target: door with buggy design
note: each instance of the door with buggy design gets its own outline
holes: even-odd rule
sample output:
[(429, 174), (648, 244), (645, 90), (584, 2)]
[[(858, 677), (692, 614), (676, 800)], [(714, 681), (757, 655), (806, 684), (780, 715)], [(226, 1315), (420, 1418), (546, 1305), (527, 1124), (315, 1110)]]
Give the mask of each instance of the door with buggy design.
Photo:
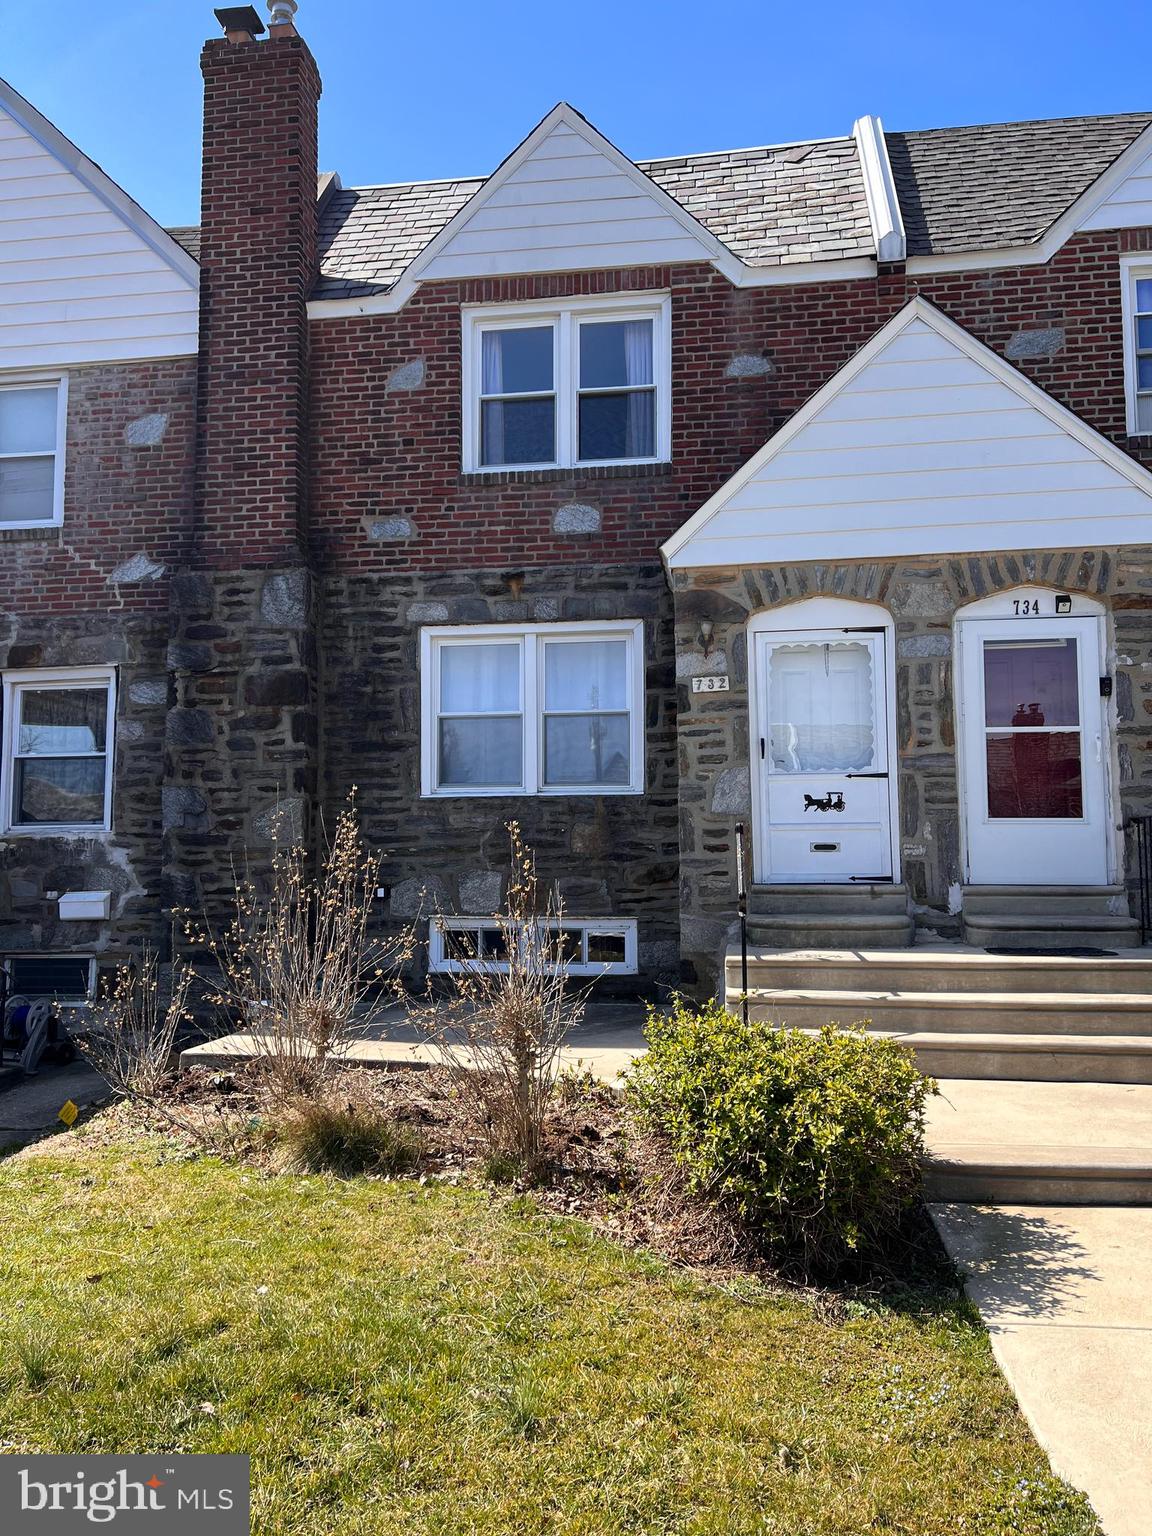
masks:
[(759, 883), (838, 883), (880, 881), (892, 878), (891, 793), (889, 777), (886, 631), (860, 628), (760, 633), (755, 635), (755, 680), (758, 736), (751, 745), (758, 780), (758, 834), (756, 838), (755, 877)]

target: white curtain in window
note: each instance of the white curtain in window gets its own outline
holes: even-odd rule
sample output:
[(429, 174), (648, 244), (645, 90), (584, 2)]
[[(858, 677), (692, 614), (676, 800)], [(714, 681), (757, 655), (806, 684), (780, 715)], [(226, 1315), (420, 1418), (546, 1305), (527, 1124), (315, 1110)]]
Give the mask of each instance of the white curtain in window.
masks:
[(486, 395), (499, 394), (503, 392), (503, 364), (502, 333), (494, 331), (484, 331), (482, 335), (482, 392)]
[(520, 708), (519, 692), (520, 648), (518, 644), (472, 644), (466, 645), (445, 645), (441, 652), (441, 713), (518, 713)]
[(622, 641), (582, 641), (578, 642), (554, 642), (545, 645), (545, 709), (553, 711), (580, 712), (590, 710), (626, 710), (628, 706), (627, 681), (627, 643)]
[[(651, 385), (653, 381), (653, 326), (650, 320), (626, 321), (624, 328), (624, 341), (626, 381), (629, 386)], [(625, 436), (625, 457), (649, 457), (655, 452), (654, 425), (655, 393), (649, 390), (629, 396)]]

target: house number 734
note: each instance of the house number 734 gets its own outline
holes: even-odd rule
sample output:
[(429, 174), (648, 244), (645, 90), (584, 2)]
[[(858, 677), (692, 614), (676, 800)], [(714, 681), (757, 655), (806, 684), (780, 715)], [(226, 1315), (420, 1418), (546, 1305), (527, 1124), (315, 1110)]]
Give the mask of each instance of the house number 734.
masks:
[(1040, 616), (1041, 611), (1039, 598), (1031, 599), (1017, 599), (1013, 601), (1013, 611), (1016, 616)]

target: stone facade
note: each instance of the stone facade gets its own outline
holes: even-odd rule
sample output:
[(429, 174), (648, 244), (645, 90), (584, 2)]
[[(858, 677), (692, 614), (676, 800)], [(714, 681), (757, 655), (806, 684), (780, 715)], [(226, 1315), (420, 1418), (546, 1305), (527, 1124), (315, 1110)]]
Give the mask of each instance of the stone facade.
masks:
[[(875, 603), (894, 618), (896, 665), (895, 730), (902, 870), (918, 925), (950, 937), (959, 934), (958, 897), (962, 879), (954, 690), (954, 619), (964, 605), (1015, 587), (1035, 585), (1092, 597), (1106, 606), (1116, 675), (1111, 714), (1120, 817), (1152, 812), (1152, 548), (1125, 550), (1078, 550), (678, 572), (674, 582), (680, 771), (681, 936), (686, 981), (703, 992), (715, 989), (722, 952), (736, 922), (734, 824), (751, 813), (747, 625), (751, 616), (807, 598), (825, 596)], [(692, 694), (690, 677), (703, 672), (728, 673), (731, 691)], [(706, 653), (699, 638), (704, 621), (712, 625)]]
[[(501, 570), (331, 576), (324, 581), (321, 627), (324, 798), (329, 821), (355, 786), (367, 836), (387, 853), (379, 924), (386, 930), (435, 910), (472, 916), (487, 916), (498, 906), (509, 869), (508, 822), (515, 820), (536, 856), (539, 875), (554, 885), (570, 918), (609, 916), (638, 919), (639, 968), (645, 984), (673, 983), (678, 970), (676, 757), (671, 600), (662, 570), (608, 565), (574, 570), (566, 566), (531, 567), (516, 573), (514, 588)], [(591, 619), (642, 619), (645, 627), (646, 765), (644, 794), (612, 796), (420, 798), (420, 628), (426, 623), (504, 623)]]

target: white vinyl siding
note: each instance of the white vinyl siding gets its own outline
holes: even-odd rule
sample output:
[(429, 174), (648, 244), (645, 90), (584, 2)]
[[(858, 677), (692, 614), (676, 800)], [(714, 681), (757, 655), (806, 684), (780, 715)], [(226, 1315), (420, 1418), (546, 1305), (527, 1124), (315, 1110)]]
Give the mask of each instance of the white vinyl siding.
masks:
[[(564, 919), (546, 920), (548, 930), (565, 935), (566, 969), (569, 975), (585, 977), (637, 973), (637, 926), (634, 919)], [(433, 973), (448, 974), (479, 970), (499, 973), (508, 970), (504, 958), (505, 930), (492, 917), (437, 917), (431, 924), (429, 940), (429, 965)]]
[(111, 827), (116, 695), (114, 669), (41, 669), (3, 675), (3, 758), (0, 767), (0, 827), (9, 835), (94, 834)]
[(894, 322), (804, 408), (795, 421), (701, 511), (695, 526), (674, 537), (667, 552), (674, 567), (749, 564), (1140, 542), (1146, 536), (1152, 504), (1137, 467), (1126, 473), (1118, 450), (1042, 396), (1028, 380), (948, 321), (914, 302), (907, 320)]
[(66, 364), (195, 354), (197, 346), (197, 298), (195, 287), (117, 212), (83, 182), (8, 111), (0, 107), (0, 369), (58, 367)]
[(1088, 231), (1152, 226), (1152, 153), (1149, 153), (1093, 211), (1078, 222), (1077, 229)]
[(622, 165), (568, 123), (558, 122), (501, 184), (481, 197), (475, 210), (421, 272), (421, 280), (634, 266), (711, 259), (714, 253), (703, 234), (697, 236), (639, 171)]
[(667, 462), (671, 456), (671, 382), (670, 301), (666, 295), (625, 295), (527, 303), (506, 307), (478, 306), (463, 310), (463, 421), (462, 464), (467, 472)]
[(639, 620), (602, 623), (478, 626), (424, 629), (421, 636), (422, 794), (453, 797), (640, 793), (644, 786), (644, 684), (643, 625)]

